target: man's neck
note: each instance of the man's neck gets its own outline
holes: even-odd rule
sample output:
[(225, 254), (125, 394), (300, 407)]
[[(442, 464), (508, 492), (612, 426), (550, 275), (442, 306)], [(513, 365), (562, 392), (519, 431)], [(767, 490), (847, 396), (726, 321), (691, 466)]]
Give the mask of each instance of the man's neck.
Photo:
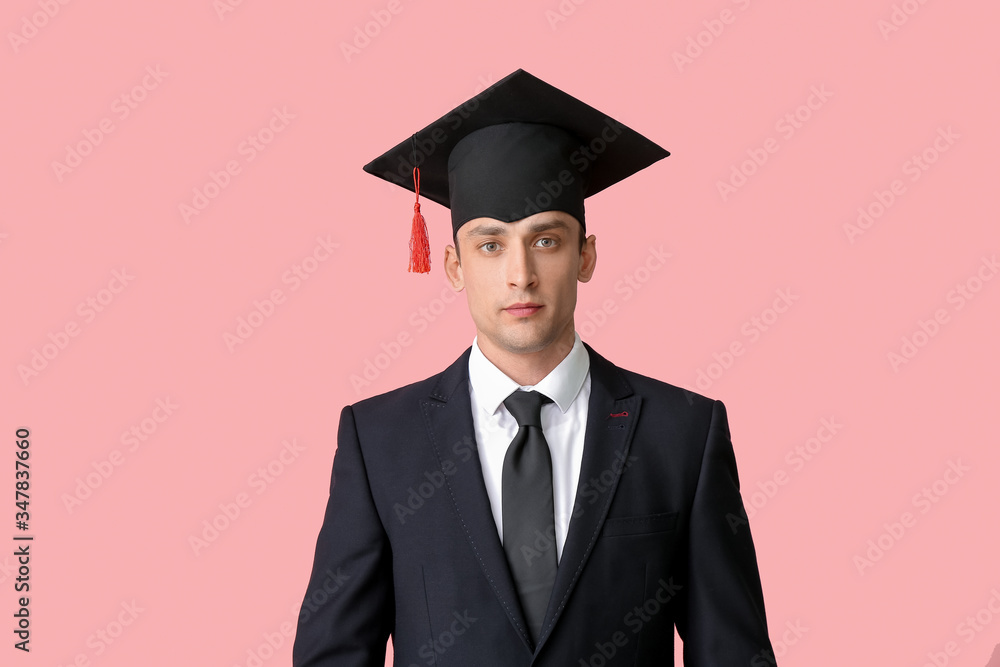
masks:
[(533, 353), (514, 353), (491, 345), (487, 338), (477, 337), (477, 343), (484, 356), (503, 373), (522, 386), (533, 386), (546, 377), (569, 354), (575, 343), (575, 329), (571, 324), (564, 333), (555, 341), (544, 349)]

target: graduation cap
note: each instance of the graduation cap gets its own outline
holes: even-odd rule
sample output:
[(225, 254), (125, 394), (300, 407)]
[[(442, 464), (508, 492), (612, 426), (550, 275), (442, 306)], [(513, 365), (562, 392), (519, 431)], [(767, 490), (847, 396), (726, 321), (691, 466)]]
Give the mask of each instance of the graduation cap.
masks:
[(559, 210), (577, 218), (585, 234), (584, 198), (595, 194), (669, 155), (668, 151), (610, 117), (519, 68), (363, 167), (365, 171), (416, 193), (411, 234), (409, 271), (429, 272), (429, 243), (419, 201), (420, 194), (450, 209), (454, 234), (468, 220), (485, 217), (511, 223), (542, 211)]

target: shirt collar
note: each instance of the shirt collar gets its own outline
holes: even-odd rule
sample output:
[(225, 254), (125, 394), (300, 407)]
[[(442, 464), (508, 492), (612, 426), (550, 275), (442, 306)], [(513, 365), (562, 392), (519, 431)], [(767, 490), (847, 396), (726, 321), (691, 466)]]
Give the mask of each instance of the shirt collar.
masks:
[(475, 393), (478, 404), (489, 414), (495, 414), (502, 402), (516, 389), (533, 389), (551, 398), (563, 413), (567, 412), (583, 385), (589, 371), (590, 359), (579, 335), (576, 331), (574, 344), (571, 350), (553, 370), (535, 385), (519, 385), (506, 375), (484, 356), (478, 345), (478, 335), (474, 339), (469, 360), (469, 373), (471, 388)]

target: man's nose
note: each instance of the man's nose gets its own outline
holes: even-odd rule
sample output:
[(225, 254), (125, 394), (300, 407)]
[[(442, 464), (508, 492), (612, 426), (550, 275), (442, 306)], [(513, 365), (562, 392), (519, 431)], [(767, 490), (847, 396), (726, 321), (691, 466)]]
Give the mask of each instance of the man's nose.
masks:
[(533, 258), (529, 249), (520, 244), (512, 244), (507, 254), (507, 262), (505, 267), (507, 282), (512, 287), (524, 288), (533, 286), (537, 278)]

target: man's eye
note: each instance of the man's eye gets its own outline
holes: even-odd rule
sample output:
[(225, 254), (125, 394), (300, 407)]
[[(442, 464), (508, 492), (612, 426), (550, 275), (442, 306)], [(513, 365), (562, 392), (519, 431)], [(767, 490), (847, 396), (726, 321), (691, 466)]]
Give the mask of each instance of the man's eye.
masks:
[(543, 247), (553, 247), (555, 244), (555, 239), (549, 238), (543, 238), (538, 241), (539, 244), (543, 244)]
[(493, 242), (489, 242), (482, 244), (481, 249), (485, 250), (488, 252), (492, 252), (497, 248), (497, 243)]

